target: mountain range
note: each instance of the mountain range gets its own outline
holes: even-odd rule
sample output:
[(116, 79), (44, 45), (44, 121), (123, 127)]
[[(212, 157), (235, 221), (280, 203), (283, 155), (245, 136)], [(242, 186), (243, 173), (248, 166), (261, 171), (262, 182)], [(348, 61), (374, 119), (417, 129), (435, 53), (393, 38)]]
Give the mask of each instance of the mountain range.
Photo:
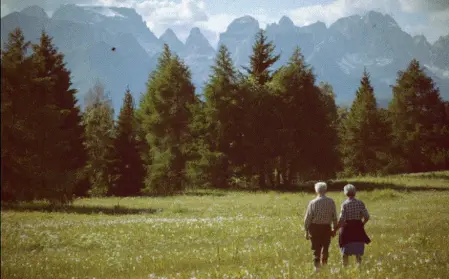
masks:
[[(8, 37), (8, 33), (19, 27), (23, 30), (26, 39), (32, 42), (38, 42), (42, 29), (50, 34), (59, 50), (64, 53), (67, 66), (72, 72), (73, 87), (78, 89), (80, 104), (83, 104), (83, 96), (99, 79), (110, 94), (115, 110), (119, 110), (126, 87), (129, 86), (135, 97), (140, 99), (140, 93), (145, 91), (148, 74), (155, 69), (158, 57), (165, 43), (184, 60), (191, 70), (193, 82), (199, 94), (207, 81), (216, 52), (199, 28), (193, 28), (185, 42), (180, 41), (172, 29), (168, 29), (158, 38), (147, 26), (144, 20), (134, 9), (126, 8), (95, 6), (81, 6), (67, 4), (62, 6), (49, 17), (43, 9), (37, 6), (31, 6), (19, 12), (14, 12), (1, 18), (1, 41), (3, 46)], [(341, 18), (328, 27), (322, 22), (300, 27), (295, 25), (291, 19), (285, 16), (276, 23), (270, 24), (265, 28), (267, 37), (275, 43), (277, 53), (281, 53), (281, 59), (275, 64), (276, 68), (286, 63), (296, 46), (300, 47), (307, 63), (312, 66), (317, 77), (317, 81), (328, 81), (334, 88), (337, 103), (341, 105), (349, 105), (354, 97), (364, 68), (370, 73), (372, 82), (379, 104), (384, 107), (391, 98), (391, 87), (395, 82), (398, 71), (406, 68), (412, 58), (418, 59), (439, 88), (443, 98), (449, 99), (449, 34), (430, 44), (424, 36), (412, 36), (401, 29), (394, 19), (387, 14), (371, 11), (363, 15), (357, 15)], [(226, 31), (220, 34), (219, 43), (227, 46), (238, 70), (248, 65), (255, 35), (261, 27), (258, 21), (250, 16), (243, 16), (231, 22)], [(114, 46), (117, 51), (110, 51)]]

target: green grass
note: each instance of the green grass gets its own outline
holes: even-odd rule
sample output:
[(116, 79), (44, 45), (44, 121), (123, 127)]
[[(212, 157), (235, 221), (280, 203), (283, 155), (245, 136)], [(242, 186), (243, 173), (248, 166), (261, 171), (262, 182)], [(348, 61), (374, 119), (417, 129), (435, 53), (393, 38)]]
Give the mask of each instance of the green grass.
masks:
[[(74, 201), (72, 206), (64, 208), (50, 208), (40, 203), (20, 205), (12, 209), (2, 210), (1, 278), (235, 278), (306, 278), (312, 275), (312, 252), (302, 230), (302, 220), (306, 205), (314, 195), (310, 193), (256, 193), (209, 191), (200, 191), (181, 196), (158, 198), (125, 198), (81, 199)], [(439, 173), (378, 178), (399, 187), (435, 187), (441, 190), (417, 191), (401, 191), (394, 189), (387, 189), (359, 192), (358, 197), (366, 203), (373, 219), (365, 227), (373, 242), (367, 246), (362, 269), (358, 270), (352, 265), (346, 269), (341, 268), (337, 239), (332, 240), (329, 265), (316, 278), (449, 278), (449, 177), (444, 178), (445, 173)], [(345, 199), (341, 192), (330, 192), (330, 196), (339, 204)], [(351, 180), (357, 188), (357, 181)], [(372, 182), (376, 178), (366, 178)]]
[(423, 188), (449, 188), (449, 171), (441, 171), (439, 172), (420, 173), (408, 174), (392, 175), (380, 177), (357, 177), (345, 179), (338, 180), (335, 182), (345, 182), (357, 184), (368, 185), (372, 184), (373, 185), (388, 188), (395, 188), (400, 189), (406, 187), (411, 190), (415, 190)]

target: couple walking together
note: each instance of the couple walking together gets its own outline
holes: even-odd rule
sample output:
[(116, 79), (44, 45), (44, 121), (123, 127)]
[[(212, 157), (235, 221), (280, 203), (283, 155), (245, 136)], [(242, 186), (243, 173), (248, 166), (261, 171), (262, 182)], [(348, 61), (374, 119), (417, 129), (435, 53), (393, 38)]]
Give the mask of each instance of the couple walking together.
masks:
[[(323, 182), (319, 182), (315, 184), (315, 190), (317, 197), (311, 201), (308, 205), (304, 220), (304, 226), (306, 233), (306, 239), (310, 239), (312, 243), (312, 248), (314, 255), (314, 261), (315, 271), (318, 271), (321, 266), (327, 264), (328, 256), (328, 252), (331, 240), (337, 233), (340, 229), (339, 238), (339, 245), (342, 254), (344, 267), (348, 264), (348, 257), (355, 254), (358, 265), (360, 265), (362, 256), (364, 253), (364, 245), (371, 242), (364, 229), (364, 226), (369, 219), (369, 214), (363, 202), (355, 198), (356, 189), (353, 185), (349, 184), (344, 187), (344, 193), (348, 198), (342, 203), (340, 216), (338, 221), (335, 202), (330, 198), (326, 196), (327, 184)], [(332, 223), (333, 229), (331, 227)]]

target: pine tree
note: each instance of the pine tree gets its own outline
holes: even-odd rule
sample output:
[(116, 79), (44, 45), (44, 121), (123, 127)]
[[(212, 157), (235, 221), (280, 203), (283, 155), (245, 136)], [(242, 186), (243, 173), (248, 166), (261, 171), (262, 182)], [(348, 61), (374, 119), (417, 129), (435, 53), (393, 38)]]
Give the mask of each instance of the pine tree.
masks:
[(68, 99), (74, 99), (75, 91), (69, 89), (70, 85), (70, 74), (65, 68), (63, 57), (52, 44), (52, 39), (43, 31), (39, 43), (33, 46), (34, 53), (30, 56), (26, 56), (30, 43), (26, 43), (22, 31), (18, 29), (10, 34), (9, 41), (6, 45), (6, 51), (2, 53), (2, 141), (4, 148), (2, 152), (2, 170), (4, 171), (2, 191), (17, 200), (28, 199), (46, 199), (52, 202), (67, 202), (71, 200), (74, 186), (80, 182), (80, 170), (84, 162), (78, 159), (83, 152), (79, 122), (70, 122), (70, 116), (79, 116), (74, 104), (67, 103)]
[(246, 155), (246, 164), (252, 172), (258, 173), (258, 181), (259, 187), (265, 188), (267, 180), (267, 170), (270, 159), (274, 154), (271, 142), (273, 127), (268, 126), (273, 122), (273, 107), (272, 100), (266, 83), (272, 79), (270, 68), (279, 60), (280, 56), (273, 54), (275, 48), (272, 42), (268, 41), (263, 29), (257, 33), (255, 42), (253, 46), (253, 52), (250, 58), (250, 67), (246, 68), (248, 75), (241, 85), (241, 94), (244, 99), (242, 105), (243, 109), (246, 113), (244, 120), (245, 124), (243, 134), (243, 149)]
[(2, 145), (1, 152), (1, 176), (2, 190), (1, 194), (2, 200), (28, 200), (33, 199), (34, 193), (29, 182), (35, 176), (32, 154), (28, 154), (27, 149), (33, 146), (32, 138), (34, 137), (33, 132), (27, 125), (27, 119), (33, 110), (34, 105), (29, 98), (31, 94), (33, 86), (33, 66), (31, 58), (27, 54), (30, 46), (30, 42), (25, 41), (23, 33), (19, 28), (10, 33), (1, 54), (1, 141)]
[(215, 61), (209, 81), (205, 88), (204, 94), (205, 98), (205, 118), (207, 138), (203, 144), (207, 144), (206, 153), (202, 156), (209, 156), (205, 160), (208, 164), (207, 176), (215, 187), (223, 188), (227, 186), (232, 172), (231, 165), (233, 157), (233, 149), (239, 136), (238, 121), (242, 114), (239, 108), (240, 101), (236, 76), (236, 72), (228, 50), (224, 45), (221, 45)]
[(256, 35), (255, 42), (252, 49), (254, 51), (250, 57), (250, 68), (245, 68), (249, 76), (253, 78), (256, 84), (263, 85), (267, 82), (271, 80), (271, 74), (270, 67), (280, 59), (280, 55), (274, 55), (275, 47), (273, 43), (267, 39), (266, 35), (264, 30), (260, 29)]
[(76, 104), (76, 90), (71, 89), (70, 72), (65, 68), (64, 57), (62, 53), (58, 53), (52, 42), (52, 38), (43, 31), (38, 45), (33, 45), (34, 52), (32, 57), (36, 70), (34, 80), (34, 94), (37, 98), (35, 104), (40, 116), (36, 121), (36, 130), (39, 134), (36, 139), (36, 149), (40, 162), (40, 192), (43, 198), (52, 198), (58, 200), (70, 200), (73, 192), (84, 182), (82, 176), (82, 169), (85, 163), (85, 151), (83, 145), (83, 130), (79, 108)]
[(114, 159), (113, 142), (114, 122), (113, 118), (114, 112), (109, 97), (105, 94), (103, 85), (98, 82), (87, 94), (85, 103), (86, 105), (83, 116), (83, 120), (85, 128), (85, 145), (87, 152), (87, 157), (86, 172), (88, 176), (91, 187), (89, 193), (94, 196), (102, 196), (108, 194), (109, 190), (115, 179), (114, 174)]
[[(434, 84), (433, 80), (427, 76), (420, 64), (415, 58), (410, 63), (405, 71), (399, 71), (396, 83), (393, 87), (393, 98), (389, 106), (389, 111), (392, 128), (393, 146), (393, 156), (397, 162), (396, 164), (398, 172), (418, 172), (431, 170), (436, 168), (440, 165), (444, 165), (447, 160), (444, 155), (445, 151), (440, 148), (448, 140), (445, 137), (444, 121), (445, 115), (444, 108), (444, 104), (440, 96), (438, 88)], [(442, 158), (438, 160), (439, 154), (443, 153)]]
[(116, 126), (116, 133), (114, 141), (115, 164), (115, 175), (116, 179), (111, 193), (118, 196), (132, 196), (139, 195), (143, 185), (144, 174), (143, 163), (140, 157), (139, 147), (137, 139), (136, 120), (134, 112), (134, 105), (133, 98), (128, 87), (125, 94), (122, 107), (119, 114)]
[(168, 194), (185, 189), (187, 183), (186, 164), (190, 158), (188, 153), (191, 141), (190, 129), (192, 118), (192, 110), (196, 101), (194, 90), (189, 69), (178, 57), (172, 55), (169, 48), (165, 44), (163, 53), (159, 58), (157, 70), (150, 74), (147, 92), (139, 109), (139, 116), (150, 150), (151, 165), (147, 171), (145, 186), (147, 192), (154, 194)]
[(381, 156), (387, 136), (384, 131), (381, 115), (378, 110), (373, 88), (371, 85), (368, 73), (365, 70), (362, 77), (360, 87), (356, 93), (356, 97), (352, 104), (347, 118), (344, 123), (344, 137), (342, 140), (343, 162), (346, 175), (357, 174), (370, 174), (379, 171), (382, 165)]
[[(296, 179), (308, 180), (318, 175), (323, 175), (324, 171), (331, 174), (334, 160), (333, 148), (335, 137), (332, 133), (333, 124), (330, 120), (334, 112), (332, 92), (322, 92), (315, 84), (315, 77), (310, 67), (306, 63), (298, 47), (291, 57), (288, 64), (277, 71), (270, 86), (272, 91), (279, 96), (280, 102), (277, 113), (281, 126), (277, 128), (278, 133), (279, 167), (280, 179), (284, 187), (289, 187), (292, 181)], [(328, 157), (332, 159), (325, 163), (321, 162)]]
[(339, 131), (339, 119), (338, 108), (335, 102), (335, 94), (331, 85), (325, 82), (321, 82), (318, 86), (322, 103), (326, 117), (323, 121), (323, 124), (318, 127), (322, 128), (320, 139), (322, 158), (327, 158), (324, 160), (320, 160), (317, 163), (317, 171), (319, 175), (317, 178), (324, 179), (334, 178), (336, 174), (341, 168), (341, 159), (339, 149), (340, 144)]

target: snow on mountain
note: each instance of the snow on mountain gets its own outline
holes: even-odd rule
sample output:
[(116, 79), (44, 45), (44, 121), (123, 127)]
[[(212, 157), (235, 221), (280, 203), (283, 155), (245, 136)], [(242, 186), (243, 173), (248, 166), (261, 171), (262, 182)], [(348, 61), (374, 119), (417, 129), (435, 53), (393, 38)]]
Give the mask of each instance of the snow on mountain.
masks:
[(124, 18), (125, 16), (107, 7), (103, 7), (99, 6), (100, 7), (94, 7), (86, 6), (85, 9), (101, 15), (107, 17), (120, 17)]
[(442, 69), (434, 65), (424, 64), (424, 68), (425, 67), (433, 73), (440, 77), (441, 78), (445, 79), (449, 79), (449, 69)]
[[(119, 104), (126, 84), (134, 85), (139, 93), (144, 89), (149, 71), (154, 68), (164, 42), (185, 61), (192, 73), (192, 80), (199, 94), (209, 76), (216, 52), (199, 28), (193, 28), (184, 45), (172, 30), (168, 29), (158, 39), (148, 28), (144, 20), (134, 9), (113, 7), (62, 5), (49, 19), (41, 8), (34, 6), (2, 18), (2, 43), (7, 37), (7, 33), (19, 26), (23, 28), (27, 38), (34, 40), (39, 37), (41, 28), (47, 29), (60, 50), (64, 52), (73, 76), (75, 85), (85, 91), (89, 84), (86, 80), (98, 75), (105, 80), (113, 98), (117, 98)], [(286, 63), (295, 48), (299, 46), (306, 60), (312, 66), (318, 81), (326, 81), (332, 84), (336, 93), (338, 104), (351, 102), (360, 80), (364, 67), (369, 71), (377, 99), (387, 100), (392, 97), (390, 85), (394, 84), (399, 70), (403, 70), (412, 58), (417, 58), (433, 77), (442, 95), (449, 99), (449, 35), (442, 37), (432, 45), (421, 35), (413, 37), (404, 31), (390, 15), (372, 11), (364, 14), (341, 18), (327, 28), (323, 21), (306, 26), (296, 27), (292, 20), (284, 15), (277, 23), (269, 24), (265, 29), (268, 39), (274, 42), (276, 54), (281, 54), (281, 59), (274, 65), (274, 69)], [(260, 30), (259, 22), (251, 16), (243, 16), (232, 21), (224, 32), (219, 35), (219, 43), (226, 46), (236, 67), (240, 70), (248, 65), (256, 33)], [(113, 46), (117, 46), (117, 53), (102, 52)]]

